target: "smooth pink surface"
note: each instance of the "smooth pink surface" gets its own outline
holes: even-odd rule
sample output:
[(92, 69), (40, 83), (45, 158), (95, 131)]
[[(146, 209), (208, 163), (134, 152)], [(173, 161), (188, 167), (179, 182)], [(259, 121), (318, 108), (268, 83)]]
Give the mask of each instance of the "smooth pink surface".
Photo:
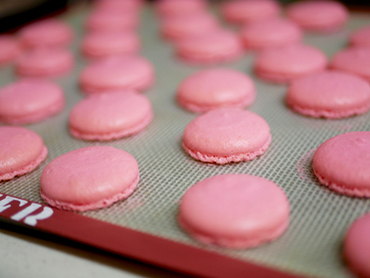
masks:
[(136, 54), (140, 51), (141, 44), (139, 36), (136, 32), (130, 31), (99, 31), (86, 34), (81, 43), (81, 51), (86, 57), (93, 58), (102, 58), (117, 55), (125, 55)]
[(355, 74), (364, 78), (370, 83), (370, 47), (356, 47), (354, 48), (350, 48), (342, 50), (336, 53), (333, 57), (331, 63), (331, 68), (349, 72)]
[(154, 68), (150, 61), (143, 57), (137, 56), (116, 56), (94, 62), (84, 68), (81, 73), (79, 80), (83, 91), (87, 93), (96, 93), (113, 90), (129, 89), (144, 90), (148, 89), (153, 85), (155, 76)]
[(64, 75), (68, 73), (73, 69), (75, 61), (73, 55), (69, 50), (62, 48), (46, 48), (38, 47), (26, 52), (16, 60), (16, 72), (18, 75), (30, 77), (58, 77)]
[(279, 2), (274, 0), (234, 0), (232, 1), (228, 1), (221, 6), (221, 12), (226, 21), (233, 23), (242, 24), (248, 23), (259, 20), (273, 18), (278, 17), (280, 13), (281, 9)]
[(320, 182), (336, 192), (347, 195), (358, 197), (370, 197), (370, 173), (369, 169), (370, 161), (370, 132), (366, 131), (362, 131), (358, 132), (349, 132), (333, 137), (321, 144), (314, 154), (312, 166), (315, 174), (318, 178)]
[(352, 115), (366, 113), (370, 108), (370, 84), (365, 80), (353, 74), (337, 71), (323, 71), (323, 72), (312, 74), (292, 81), (289, 87), (286, 98), (287, 104), (294, 110), (302, 114), (314, 117), (337, 118), (347, 117)]
[(178, 103), (187, 109), (194, 112), (205, 112), (209, 110), (224, 107), (246, 107), (252, 105), (256, 96), (256, 91), (254, 81), (245, 73), (235, 70), (227, 68), (213, 68), (211, 69), (201, 70), (189, 76), (180, 83), (176, 95)]
[(155, 8), (159, 15), (161, 16), (165, 16), (178, 15), (192, 13), (196, 12), (203, 11), (207, 8), (207, 1), (203, 0), (158, 0), (155, 4)]
[(303, 28), (307, 30), (316, 31), (322, 31), (326, 32), (335, 31), (343, 27), (343, 25), (348, 21), (349, 14), (345, 6), (338, 1), (303, 1), (295, 3), (289, 5), (286, 10), (287, 16), (298, 24)]
[(284, 83), (289, 82), (296, 78), (324, 70), (327, 66), (328, 60), (325, 54), (319, 49), (312, 46), (301, 44), (296, 44), (277, 48), (267, 49), (260, 52), (255, 61), (254, 65), (256, 74), (261, 78), (267, 81), (279, 83)]
[(134, 157), (122, 150), (107, 146), (91, 146), (74, 150), (60, 156), (55, 159), (46, 166), (41, 176), (41, 196), (51, 205), (61, 209), (81, 211), (106, 207), (119, 200), (128, 197), (134, 190), (139, 180), (139, 172), (138, 165)]
[(220, 175), (205, 179), (195, 184), (186, 191), (182, 198), (179, 211), (179, 222), (181, 227), (197, 240), (207, 244), (214, 244), (226, 247), (242, 249), (255, 247), (274, 240), (282, 235), (289, 225), (289, 202), (283, 190), (277, 185), (271, 181), (260, 177), (242, 174), (229, 174), (225, 175)]
[(88, 31), (120, 31), (135, 30), (139, 25), (139, 18), (137, 13), (131, 11), (109, 10), (97, 10), (90, 13), (85, 22), (85, 26)]
[(45, 46), (50, 47), (61, 46), (65, 46), (71, 43), (74, 36), (72, 28), (69, 25), (62, 21), (54, 18), (37, 21), (29, 24), (23, 27), (19, 32), (19, 37), (22, 45), (26, 47), (36, 47)]
[(208, 112), (197, 117), (188, 124), (184, 131), (182, 144), (185, 150), (195, 159), (205, 162), (223, 164), (231, 162), (247, 161), (255, 158), (255, 157), (264, 153), (270, 145), (271, 137), (269, 125), (262, 117), (252, 112), (237, 108), (219, 108)]
[(204, 34), (188, 37), (178, 41), (176, 45), (177, 55), (184, 60), (191, 63), (200, 64), (214, 64), (234, 61), (240, 58), (244, 53), (243, 47), (240, 39), (237, 35), (230, 31), (224, 30), (218, 30)]
[(71, 111), (69, 117), (69, 126), (71, 134), (76, 137), (87, 140), (111, 140), (134, 134), (139, 132), (147, 126), (151, 122), (153, 115), (151, 104), (148, 98), (142, 94), (131, 90), (119, 91), (109, 92), (102, 94), (92, 94), (75, 105)]
[(343, 255), (346, 262), (351, 271), (358, 277), (362, 278), (366, 278), (370, 277), (370, 265), (369, 261), (370, 255), (370, 240), (369, 236), (370, 232), (370, 213), (367, 213), (354, 221), (348, 230), (345, 236), (343, 250)]
[(144, 2), (143, 0), (98, 0), (93, 3), (94, 10), (103, 10), (128, 11), (132, 11), (134, 12), (141, 8)]
[(350, 45), (355, 46), (357, 46), (370, 47), (370, 25), (367, 25), (352, 32), (349, 37), (349, 41)]
[(49, 117), (61, 111), (64, 107), (65, 101), (63, 89), (57, 84), (51, 81), (43, 79), (37, 79), (25, 78), (5, 86), (0, 89), (0, 121), (5, 123), (16, 124), (23, 124), (37, 122)]
[(248, 49), (257, 50), (266, 48), (277, 47), (300, 42), (302, 39), (302, 32), (299, 26), (293, 22), (289, 20), (278, 18), (274, 19), (270, 19), (258, 21), (245, 25), (241, 31), (241, 35), (244, 46)]
[(22, 48), (20, 44), (18, 39), (16, 37), (9, 35), (0, 35), (0, 65), (6, 64), (15, 61), (17, 57), (21, 54), (22, 50)]
[(43, 142), (42, 138), (36, 133), (31, 130), (17, 126), (1, 126), (0, 129), (0, 181), (5, 180), (9, 180), (15, 177), (28, 173), (37, 167), (47, 156), (47, 149)]

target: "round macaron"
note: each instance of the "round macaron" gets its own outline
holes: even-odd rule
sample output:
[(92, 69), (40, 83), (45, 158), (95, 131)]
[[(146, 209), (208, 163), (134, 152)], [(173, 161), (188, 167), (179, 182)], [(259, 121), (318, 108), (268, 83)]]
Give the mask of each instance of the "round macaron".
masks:
[(144, 1), (142, 0), (95, 0), (93, 4), (93, 9), (96, 10), (101, 10), (130, 11), (134, 11), (134, 12), (140, 9), (143, 5)]
[(73, 150), (58, 157), (48, 164), (43, 171), (41, 177), (41, 186), (40, 190), (41, 196), (49, 205), (60, 209), (78, 211), (86, 211), (106, 207), (118, 201), (126, 198), (133, 193), (139, 181), (139, 171), (137, 162), (133, 156), (123, 150), (107, 146), (91, 146)]
[(139, 24), (139, 18), (137, 13), (131, 11), (109, 10), (97, 10), (90, 13), (86, 20), (85, 24), (85, 28), (89, 31), (125, 31), (130, 30), (130, 31), (138, 29)]
[(79, 79), (82, 90), (86, 93), (96, 93), (113, 90), (132, 89), (140, 90), (145, 90), (151, 87), (154, 82), (154, 68), (150, 61), (143, 57), (137, 56), (116, 56), (96, 61), (85, 67), (81, 73)]
[(357, 197), (370, 197), (370, 173), (369, 169), (370, 161), (370, 132), (366, 131), (361, 132), (350, 132), (339, 135), (329, 139), (319, 146), (314, 155), (312, 165), (314, 172), (320, 183), (337, 192), (346, 195)]
[(251, 160), (263, 154), (268, 148), (271, 142), (271, 137), (269, 125), (262, 117), (252, 112), (237, 108), (221, 108), (212, 110), (197, 117), (188, 124), (184, 131), (182, 142), (183, 147), (188, 154), (195, 159), (204, 162), (222, 164)]
[(313, 117), (322, 117), (331, 119), (342, 118), (367, 112), (370, 108), (370, 86), (367, 81), (353, 74), (337, 71), (327, 71), (329, 70), (295, 79), (291, 82), (287, 93), (286, 100), (287, 104), (295, 111), (301, 114)]
[(349, 43), (351, 46), (370, 47), (370, 25), (367, 25), (352, 32), (349, 37)]
[(20, 29), (18, 33), (21, 44), (26, 47), (47, 47), (64, 46), (69, 45), (72, 41), (74, 36), (72, 28), (66, 23), (62, 21), (55, 18), (50, 18), (48, 19), (40, 20), (29, 24)]
[(233, 0), (231, 1), (225, 1), (225, 3), (221, 5), (221, 13), (223, 17), (226, 21), (230, 23), (241, 24), (245, 24), (260, 20), (274, 18), (278, 17), (281, 11), (281, 8), (279, 2), (275, 0)]
[(194, 238), (199, 241), (206, 244), (214, 244), (224, 247), (240, 249), (251, 248), (273, 241), (282, 235), (288, 227), (289, 223), (290, 208), (288, 199), (285, 193), (278, 185), (271, 181), (261, 177), (243, 174), (229, 174), (215, 176), (202, 180), (191, 187), (186, 191), (181, 200), (179, 211), (178, 221), (181, 227)]
[(55, 47), (53, 48), (45, 47), (47, 48), (39, 47), (26, 52), (17, 59), (15, 66), (16, 73), (19, 75), (29, 77), (59, 77), (67, 74), (73, 69), (74, 65), (74, 57), (71, 51), (63, 48), (59, 48)]
[(20, 176), (32, 171), (46, 158), (48, 152), (47, 148), (44, 144), (42, 139), (38, 134), (31, 130), (18, 126), (0, 126), (0, 143), (2, 147), (0, 149), (0, 181), (9, 180), (16, 176)]
[(325, 32), (329, 32), (336, 31), (342, 28), (348, 20), (349, 14), (345, 6), (338, 1), (332, 1), (300, 1), (289, 5), (286, 10), (287, 17), (294, 21), (304, 29), (310, 31)]
[(352, 73), (357, 75), (365, 79), (370, 83), (370, 47), (353, 47), (355, 48), (350, 48), (342, 50), (338, 52), (332, 57), (331, 64), (331, 68)]
[(227, 68), (212, 68), (199, 71), (189, 76), (179, 84), (176, 95), (177, 101), (180, 105), (188, 110), (196, 113), (209, 111), (210, 110), (223, 107), (238, 107), (240, 108), (247, 107), (253, 104), (256, 96), (256, 91), (254, 81), (245, 73), (235, 70)]
[(187, 14), (196, 13), (200, 11), (205, 11), (208, 6), (207, 1), (205, 0), (159, 0), (155, 2), (155, 9), (158, 14), (162, 17), (169, 16)]
[(4, 65), (13, 62), (20, 56), (22, 52), (22, 48), (20, 44), (18, 38), (17, 40), (14, 36), (8, 35), (0, 35), (0, 65)]
[(299, 26), (293, 22), (289, 20), (278, 18), (262, 20), (250, 23), (245, 25), (241, 31), (241, 35), (242, 41), (246, 49), (254, 50), (258, 50), (266, 48), (278, 47), (297, 43), (302, 40), (302, 32)]
[(91, 32), (86, 35), (83, 39), (81, 43), (81, 51), (84, 56), (90, 58), (103, 58), (111, 56), (120, 55), (127, 55), (136, 54), (139, 52), (141, 45), (140, 39), (137, 33), (132, 31), (102, 31), (98, 32)]
[(244, 53), (244, 50), (239, 36), (230, 31), (220, 29), (204, 34), (190, 36), (178, 41), (175, 46), (176, 48), (177, 54), (182, 60), (192, 64), (216, 64), (230, 62), (234, 61), (242, 57)]
[(64, 108), (65, 102), (63, 89), (57, 84), (51, 81), (43, 79), (37, 79), (25, 78), (7, 85), (1, 88), (0, 89), (0, 122), (11, 124), (27, 124), (41, 121), (60, 112)]
[(370, 231), (370, 213), (367, 213), (354, 221), (347, 231), (345, 237), (343, 247), (343, 256), (346, 263), (350, 270), (358, 277), (365, 278), (370, 276), (370, 266), (369, 262), (370, 254), (370, 241), (369, 237)]
[(319, 49), (312, 46), (301, 44), (296, 44), (292, 45), (288, 45), (283, 47), (265, 49), (259, 53), (254, 63), (254, 71), (263, 80), (275, 83), (286, 83), (303, 76), (324, 70), (327, 66), (328, 60), (325, 54)]
[(148, 98), (142, 94), (129, 89), (124, 91), (117, 91), (100, 94), (92, 94), (75, 105), (71, 111), (69, 117), (69, 128), (70, 132), (74, 137), (85, 140), (97, 140), (104, 141), (116, 139), (135, 134), (143, 130), (152, 121), (153, 117), (152, 107)]

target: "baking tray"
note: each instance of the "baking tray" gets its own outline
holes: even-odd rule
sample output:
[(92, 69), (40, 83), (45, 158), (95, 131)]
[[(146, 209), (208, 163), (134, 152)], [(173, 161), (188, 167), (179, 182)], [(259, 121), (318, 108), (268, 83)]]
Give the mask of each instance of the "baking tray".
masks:
[[(370, 113), (339, 120), (313, 119), (296, 114), (287, 108), (284, 101), (287, 86), (269, 84), (261, 81), (253, 75), (252, 66), (255, 55), (252, 51), (238, 61), (224, 66), (246, 72), (256, 81), (257, 98), (250, 110), (262, 116), (270, 125), (272, 136), (272, 144), (266, 153), (253, 161), (223, 165), (201, 163), (188, 156), (181, 147), (182, 134), (185, 127), (196, 115), (181, 108), (175, 103), (175, 92), (178, 85), (188, 75), (207, 67), (186, 65), (174, 57), (174, 47), (159, 36), (158, 19), (149, 3), (142, 11), (140, 33), (143, 45), (141, 54), (154, 64), (156, 71), (156, 85), (145, 93), (152, 102), (155, 116), (154, 121), (146, 130), (135, 136), (108, 142), (87, 142), (71, 137), (68, 132), (68, 115), (73, 106), (83, 98), (78, 86), (78, 75), (88, 62), (79, 53), (79, 46), (84, 33), (83, 23), (91, 10), (90, 6), (77, 6), (58, 17), (75, 28), (76, 38), (71, 48), (75, 53), (76, 65), (72, 73), (56, 80), (65, 90), (67, 105), (63, 112), (43, 122), (25, 126), (41, 135), (49, 149), (48, 157), (36, 170), (28, 174), (0, 184), (0, 223), (15, 223), (31, 229), (63, 237), (125, 256), (188, 274), (212, 277), (331, 277), (339, 278), (350, 277), (341, 256), (341, 246), (346, 229), (359, 216), (370, 210), (370, 200), (361, 198), (351, 198), (334, 193), (319, 184), (311, 171), (311, 161), (314, 150), (324, 141), (339, 134), (352, 131), (370, 131)], [(281, 186), (288, 196), (291, 207), (290, 226), (284, 235), (272, 243), (249, 250), (236, 250), (204, 245), (195, 241), (180, 229), (176, 220), (179, 202), (185, 191), (196, 182), (208, 177), (226, 173), (243, 173), (261, 176), (271, 180)], [(112, 146), (129, 152), (138, 160), (141, 177), (137, 190), (130, 197), (107, 208), (81, 213), (67, 212), (48, 207), (39, 196), (39, 181), (43, 168), (55, 158), (71, 150), (92, 145)], [(346, 38), (351, 30), (370, 23), (368, 14), (352, 13), (347, 28), (339, 33), (323, 35), (305, 34), (304, 42), (321, 48), (330, 58), (336, 51), (346, 46)], [(16, 79), (13, 66), (0, 68), (0, 86), (4, 85)], [(213, 6), (213, 11), (217, 12), (217, 7)]]

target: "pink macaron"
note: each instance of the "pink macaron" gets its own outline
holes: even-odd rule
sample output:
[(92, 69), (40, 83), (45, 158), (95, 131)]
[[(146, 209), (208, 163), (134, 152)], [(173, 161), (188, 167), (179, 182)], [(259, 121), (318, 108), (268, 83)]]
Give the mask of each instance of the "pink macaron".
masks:
[(136, 11), (140, 9), (143, 5), (144, 4), (144, 0), (95, 0), (93, 4), (93, 9), (96, 10), (101, 10), (130, 11)]
[(355, 74), (365, 79), (370, 83), (370, 47), (353, 47), (355, 48), (350, 48), (342, 50), (338, 52), (332, 57), (331, 64), (331, 68)]
[(349, 43), (351, 46), (370, 47), (370, 25), (367, 25), (352, 32), (349, 37)]
[(224, 19), (228, 22), (238, 24), (246, 24), (255, 21), (269, 19), (278, 17), (281, 11), (281, 8), (279, 2), (275, 0), (234, 0), (230, 1), (225, 1), (225, 3), (221, 5), (221, 13)]
[(55, 47), (52, 48), (48, 47), (40, 47), (32, 49), (26, 52), (17, 59), (15, 66), (16, 73), (21, 76), (30, 77), (59, 77), (65, 75), (69, 73), (73, 70), (75, 62), (72, 52), (67, 49), (63, 48)]
[(271, 137), (269, 125), (262, 117), (252, 112), (237, 108), (218, 108), (205, 113), (197, 117), (188, 124), (184, 131), (182, 142), (183, 148), (189, 155), (195, 159), (203, 162), (221, 164), (251, 160), (265, 153), (271, 142)]
[(74, 36), (72, 28), (68, 24), (63, 21), (59, 20), (55, 18), (50, 18), (48, 19), (40, 20), (29, 24), (20, 29), (19, 33), (18, 33), (21, 44), (26, 47), (47, 47), (64, 46), (69, 45), (72, 41)]
[(158, 0), (155, 4), (155, 9), (156, 11), (161, 17), (177, 15), (186, 14), (196, 13), (200, 11), (204, 11), (208, 8), (208, 4), (206, 0)]
[(31, 130), (18, 126), (0, 126), (0, 143), (2, 147), (0, 149), (0, 181), (8, 180), (12, 179), (16, 176), (21, 176), (34, 170), (46, 158), (48, 151), (47, 147), (45, 146), (42, 138), (38, 134)]
[(93, 140), (106, 141), (124, 137), (138, 133), (148, 126), (153, 118), (153, 113), (151, 104), (148, 98), (142, 94), (132, 90), (124, 90), (97, 94), (92, 94), (87, 97), (76, 104), (71, 111), (69, 117), (69, 128), (70, 132), (74, 137), (85, 140)]
[(357, 132), (350, 132), (339, 135), (329, 139), (319, 146), (315, 152), (312, 165), (314, 172), (320, 183), (326, 186), (330, 189), (338, 193), (350, 196), (359, 197), (370, 197), (370, 174), (369, 170), (370, 160), (370, 132), (366, 131), (361, 131)]
[(136, 54), (140, 51), (141, 44), (139, 35), (135, 32), (131, 31), (98, 31), (86, 34), (81, 43), (81, 51), (84, 56), (90, 58), (105, 58), (110, 56), (121, 55), (127, 55)]
[(370, 231), (370, 213), (367, 213), (354, 221), (351, 225), (347, 231), (345, 235), (342, 254), (345, 261), (350, 270), (357, 276), (355, 277), (365, 278), (370, 277), (370, 266), (369, 262), (370, 254), (370, 241), (369, 237)]
[(242, 108), (252, 105), (256, 97), (256, 91), (254, 81), (245, 73), (232, 69), (218, 67), (220, 68), (214, 68), (202, 70), (190, 75), (179, 84), (176, 94), (177, 101), (180, 105), (188, 110), (196, 113), (209, 111), (210, 110), (223, 107), (237, 107)]
[(50, 205), (60, 209), (78, 211), (84, 211), (107, 207), (118, 201), (126, 198), (133, 193), (139, 181), (139, 171), (137, 162), (133, 156), (123, 150), (107, 146), (91, 146), (74, 150), (64, 154), (56, 158), (46, 166), (42, 173), (40, 182), (41, 184), (40, 193), (42, 198)]
[(267, 48), (279, 47), (300, 42), (303, 36), (301, 30), (299, 26), (293, 22), (289, 20), (278, 18), (262, 20), (247, 24), (242, 28), (241, 33), (242, 40), (244, 45), (246, 49), (255, 50), (259, 50)]
[(241, 40), (237, 34), (227, 30), (220, 29), (204, 34), (190, 36), (178, 41), (175, 46), (176, 48), (177, 56), (182, 59), (182, 60), (191, 64), (197, 64), (204, 65), (225, 63), (235, 61), (242, 57), (244, 53), (244, 51)]
[(340, 29), (345, 25), (348, 20), (349, 14), (345, 6), (338, 1), (324, 0), (326, 1), (302, 1), (290, 4), (286, 9), (287, 17), (289, 18), (306, 30), (312, 31), (323, 32), (329, 32), (336, 31)]
[(342, 118), (367, 112), (370, 108), (370, 86), (367, 81), (353, 74), (337, 71), (324, 71), (322, 72), (313, 74), (296, 79), (291, 82), (287, 93), (286, 100), (287, 104), (295, 111), (301, 114), (313, 117), (322, 117), (331, 119)]
[(97, 10), (90, 13), (87, 18), (85, 22), (85, 28), (89, 31), (116, 31), (135, 30), (138, 28), (140, 21), (137, 13), (131, 11), (109, 10)]
[(0, 121), (4, 123), (13, 124), (27, 124), (41, 121), (58, 113), (64, 108), (65, 100), (63, 89), (57, 84), (51, 81), (43, 79), (36, 79), (26, 78), (9, 84), (1, 88), (0, 89)]
[(254, 63), (254, 71), (260, 78), (266, 81), (276, 83), (286, 83), (302, 76), (322, 71), (327, 67), (328, 60), (325, 54), (319, 49), (312, 46), (301, 44), (294, 44), (282, 47), (265, 49), (259, 53)]
[(151, 62), (144, 57), (136, 56), (116, 56), (96, 61), (90, 64), (83, 69), (80, 75), (79, 80), (82, 90), (86, 93), (96, 93), (113, 90), (129, 89), (133, 89), (141, 91), (148, 89), (154, 84), (154, 68)]
[(215, 176), (202, 180), (191, 187), (186, 191), (181, 200), (178, 219), (180, 226), (191, 236), (202, 243), (218, 245), (223, 247), (239, 249), (253, 248), (272, 241), (280, 237), (288, 227), (289, 223), (290, 208), (288, 199), (285, 193), (278, 185), (271, 181), (261, 177), (243, 174), (228, 174)]
[(0, 65), (5, 65), (15, 61), (21, 54), (23, 50), (18, 39), (14, 36), (10, 35), (0, 35)]

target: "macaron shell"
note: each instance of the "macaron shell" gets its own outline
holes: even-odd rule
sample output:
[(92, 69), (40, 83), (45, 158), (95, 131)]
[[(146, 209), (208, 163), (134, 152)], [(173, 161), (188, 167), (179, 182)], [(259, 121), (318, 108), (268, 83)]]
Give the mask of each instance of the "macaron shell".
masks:
[(130, 11), (110, 10), (97, 10), (91, 13), (90, 13), (86, 20), (85, 24), (85, 28), (89, 31), (119, 31), (136, 30), (138, 27), (140, 22), (139, 21), (138, 14), (134, 12)]
[(196, 12), (203, 11), (207, 8), (207, 2), (203, 0), (175, 0), (177, 1), (169, 0), (160, 0), (155, 3), (155, 8), (158, 14), (163, 17), (168, 16), (175, 15), (188, 14)]
[(282, 189), (272, 182), (260, 177), (241, 174), (230, 174), (215, 176), (201, 181), (189, 188), (182, 198), (179, 213), (179, 222), (182, 228), (195, 238), (200, 241), (207, 244), (216, 244), (224, 247), (237, 248), (251, 248), (273, 240), (280, 236), (287, 229), (289, 222), (289, 203), (287, 198)]
[(370, 132), (365, 131), (361, 132), (349, 132), (333, 137), (321, 144), (314, 154), (312, 166), (315, 174), (321, 183), (333, 190), (342, 194), (358, 197), (370, 197), (370, 173), (368, 170), (368, 165), (370, 165)]
[(365, 26), (352, 32), (349, 37), (349, 42), (351, 46), (357, 46), (370, 47), (370, 25), (366, 25), (368, 26)]
[(3, 65), (12, 62), (14, 62), (21, 54), (23, 50), (20, 44), (18, 39), (16, 37), (9, 35), (1, 35), (0, 38), (0, 65)]

